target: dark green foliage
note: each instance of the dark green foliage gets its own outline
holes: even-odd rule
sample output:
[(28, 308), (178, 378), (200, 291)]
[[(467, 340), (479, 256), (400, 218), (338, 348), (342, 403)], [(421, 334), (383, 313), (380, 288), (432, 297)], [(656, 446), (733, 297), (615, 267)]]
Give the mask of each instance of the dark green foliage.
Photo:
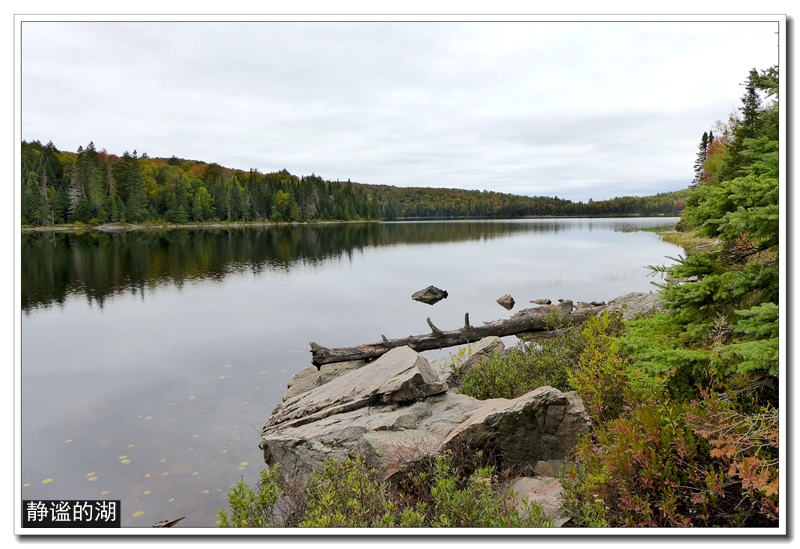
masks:
[(507, 350), (503, 356), (496, 355), (477, 365), (464, 375), (460, 389), (461, 393), (478, 399), (499, 398), (516, 398), (536, 388), (548, 385), (565, 391), (569, 388), (568, 373), (579, 356), (582, 348), (579, 328), (571, 327), (556, 331), (553, 339), (544, 339), (520, 344)]
[(454, 472), (450, 454), (431, 458), (422, 466), (423, 470), (411, 476), (404, 485), (380, 481), (375, 470), (370, 470), (362, 457), (348, 458), (342, 463), (335, 460), (324, 463), (321, 469), (314, 472), (306, 486), (280, 488), (276, 471), (262, 471), (260, 483), (253, 489), (242, 481), (231, 487), (228, 497), (231, 511), (218, 510), (220, 527), (362, 527), (544, 527), (550, 526), (539, 504), (528, 502), (520, 512), (514, 508), (512, 493), (504, 489), (491, 467), (482, 467), (467, 477), (460, 477)]
[[(761, 108), (757, 90), (777, 95), (777, 69), (761, 72), (751, 71), (741, 119), (734, 125), (731, 142), (718, 141), (725, 163), (720, 171), (693, 188), (681, 221), (682, 228), (716, 240), (715, 244), (676, 259), (675, 266), (656, 268), (669, 276), (661, 291), (667, 311), (631, 322), (617, 344), (607, 340), (596, 356), (598, 364), (615, 364), (616, 357), (625, 359), (616, 368), (622, 390), (596, 399), (597, 387), (614, 385), (596, 374), (582, 385), (573, 380), (591, 412), (597, 413), (597, 401), (606, 407), (622, 399), (612, 414), (601, 414), (593, 432), (574, 451), (574, 462), (564, 476), (567, 508), (578, 526), (776, 526), (778, 522), (778, 457), (779, 289), (778, 262), (779, 258), (777, 102)], [(583, 354), (578, 370), (586, 371)]]
[(262, 469), (260, 479), (254, 490), (243, 479), (231, 487), (228, 496), (230, 507), (230, 514), (222, 509), (217, 512), (220, 527), (252, 527), (256, 528), (281, 526), (281, 522), (277, 512), (277, 505), (282, 492), (277, 483), (277, 467), (270, 470)]
[(621, 355), (618, 337), (624, 329), (619, 313), (609, 315), (605, 310), (601, 317), (595, 317), (588, 320), (580, 335), (581, 351), (577, 361), (569, 371), (569, 383), (581, 396), (588, 413), (594, 422), (604, 421), (615, 418), (622, 412), (625, 405), (624, 395), (628, 389), (628, 364)]

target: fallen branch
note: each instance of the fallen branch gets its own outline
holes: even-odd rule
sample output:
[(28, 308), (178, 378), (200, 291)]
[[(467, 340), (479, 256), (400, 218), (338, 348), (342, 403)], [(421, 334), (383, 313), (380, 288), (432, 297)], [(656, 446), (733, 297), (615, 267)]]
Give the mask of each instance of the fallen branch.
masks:
[[(329, 349), (311, 341), (312, 362), (318, 369), (324, 364), (377, 358), (395, 347), (408, 346), (418, 352), (465, 344), (477, 341), (489, 336), (503, 337), (528, 332), (540, 332), (552, 330), (572, 324), (582, 323), (602, 309), (602, 306), (584, 308), (573, 311), (572, 302), (566, 301), (557, 306), (548, 306), (521, 310), (510, 318), (486, 323), (482, 326), (471, 326), (467, 312), (463, 328), (451, 331), (443, 331), (434, 326), (430, 318), (426, 319), (432, 333), (390, 340), (381, 334), (382, 341), (351, 347)], [(549, 316), (555, 311), (555, 315)]]

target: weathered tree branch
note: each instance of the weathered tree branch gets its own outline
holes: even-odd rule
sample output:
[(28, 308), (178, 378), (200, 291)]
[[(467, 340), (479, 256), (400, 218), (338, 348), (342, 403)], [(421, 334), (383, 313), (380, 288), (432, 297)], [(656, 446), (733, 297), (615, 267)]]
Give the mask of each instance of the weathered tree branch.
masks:
[[(582, 323), (603, 308), (599, 306), (572, 311), (572, 302), (565, 302), (560, 305), (521, 310), (510, 318), (491, 322), (478, 327), (470, 325), (467, 312), (463, 328), (451, 331), (443, 331), (434, 326), (429, 317), (427, 321), (432, 333), (391, 340), (382, 335), (383, 341), (351, 347), (330, 349), (311, 342), (312, 363), (319, 369), (321, 365), (332, 363), (376, 358), (394, 348), (407, 345), (418, 352), (471, 343), (489, 336), (503, 337), (528, 332), (539, 332), (551, 330), (573, 324)], [(548, 316), (555, 311), (556, 315)]]

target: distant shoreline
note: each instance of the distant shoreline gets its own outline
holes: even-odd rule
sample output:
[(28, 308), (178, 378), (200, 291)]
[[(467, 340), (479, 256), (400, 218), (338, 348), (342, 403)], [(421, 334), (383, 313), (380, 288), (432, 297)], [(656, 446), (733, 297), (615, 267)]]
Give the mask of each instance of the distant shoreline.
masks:
[(140, 230), (241, 228), (249, 227), (292, 226), (321, 225), (410, 221), (429, 221), (433, 222), (450, 221), (481, 221), (488, 220), (501, 221), (531, 219), (603, 219), (626, 218), (677, 218), (681, 217), (662, 214), (648, 215), (641, 215), (630, 214), (626, 215), (578, 216), (528, 216), (507, 218), (467, 217), (431, 218), (423, 217), (408, 217), (391, 220), (341, 220), (302, 222), (272, 222), (268, 221), (252, 222), (228, 222), (186, 223), (182, 224), (168, 223), (156, 224), (152, 223), (144, 224), (113, 223), (97, 225), (72, 225), (21, 227), (21, 232), (81, 232), (85, 231), (108, 232), (116, 232)]

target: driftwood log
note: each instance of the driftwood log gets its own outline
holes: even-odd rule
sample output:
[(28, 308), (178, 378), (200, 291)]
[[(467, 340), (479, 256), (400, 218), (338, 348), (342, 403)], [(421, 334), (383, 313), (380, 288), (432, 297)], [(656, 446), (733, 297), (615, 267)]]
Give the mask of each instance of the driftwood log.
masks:
[(324, 364), (377, 358), (395, 347), (408, 346), (418, 352), (465, 344), (477, 341), (489, 336), (501, 337), (531, 332), (540, 332), (552, 330), (572, 324), (578, 324), (584, 322), (601, 310), (602, 306), (591, 306), (574, 310), (571, 301), (566, 301), (556, 306), (546, 306), (521, 310), (510, 318), (486, 323), (482, 326), (470, 326), (469, 315), (465, 313), (465, 322), (462, 328), (450, 331), (443, 331), (437, 328), (428, 317), (426, 320), (432, 331), (428, 334), (390, 340), (382, 335), (382, 341), (351, 347), (329, 349), (311, 341), (312, 362), (318, 369)]

